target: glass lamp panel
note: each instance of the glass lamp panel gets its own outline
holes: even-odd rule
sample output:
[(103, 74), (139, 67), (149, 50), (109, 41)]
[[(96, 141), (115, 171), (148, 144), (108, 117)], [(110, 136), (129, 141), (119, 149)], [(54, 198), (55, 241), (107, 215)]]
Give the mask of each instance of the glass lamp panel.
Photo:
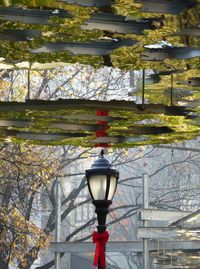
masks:
[(108, 197), (108, 200), (112, 200), (115, 192), (117, 182), (116, 177), (112, 176), (110, 178), (110, 185)]
[(90, 189), (92, 193), (94, 200), (103, 200), (105, 199), (106, 189), (107, 179), (106, 175), (92, 175), (91, 177), (90, 175), (89, 181)]

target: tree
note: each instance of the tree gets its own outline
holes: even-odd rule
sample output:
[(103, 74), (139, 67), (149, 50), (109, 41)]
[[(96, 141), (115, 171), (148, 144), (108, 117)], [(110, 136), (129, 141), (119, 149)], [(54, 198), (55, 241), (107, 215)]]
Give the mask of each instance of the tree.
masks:
[[(24, 100), (28, 97), (35, 99), (54, 99), (60, 97), (89, 98), (101, 98), (105, 99), (107, 92), (115, 89), (114, 80), (115, 72), (109, 68), (109, 76), (105, 75), (105, 71), (101, 71), (98, 75), (94, 73), (94, 69), (77, 65), (73, 67), (68, 66), (62, 70), (58, 69), (54, 70), (45, 70), (40, 72), (23, 70), (19, 71), (7, 71), (6, 76), (4, 71), (2, 71), (2, 82), (5, 86), (1, 96), (1, 101), (20, 101)], [(42, 234), (41, 238), (48, 238), (55, 227), (54, 215), (55, 211), (55, 199), (54, 194), (55, 182), (48, 187), (43, 184), (36, 184), (33, 177), (37, 175), (40, 163), (35, 164), (33, 171), (28, 169), (30, 162), (26, 166), (20, 165), (16, 166), (16, 160), (12, 160), (13, 165), (10, 170), (12, 174), (13, 181), (10, 180), (11, 176), (10, 174), (2, 176), (7, 178), (7, 188), (13, 189), (12, 182), (19, 182), (18, 177), (22, 175), (26, 171), (26, 179), (29, 183), (25, 186), (33, 190), (33, 194), (18, 199), (26, 201), (26, 207), (21, 203), (18, 205), (12, 205), (13, 209), (12, 215), (16, 217), (12, 220), (14, 229), (20, 229), (12, 233), (12, 237), (4, 254), (5, 266), (15, 260), (19, 268), (29, 268), (39, 254), (40, 250), (43, 246), (44, 242), (40, 244), (32, 240), (28, 253), (24, 253), (23, 257), (18, 255), (14, 250), (16, 243), (15, 233), (21, 235), (24, 231), (30, 219), (31, 214), (33, 214), (35, 201), (39, 193), (46, 191), (52, 205), (52, 210), (48, 220), (46, 226), (39, 230)], [(59, 158), (59, 170), (67, 169), (69, 165), (81, 156), (84, 152), (77, 156), (70, 157), (70, 147), (55, 148), (53, 154)], [(72, 210), (76, 209), (79, 205), (75, 204), (75, 200), (85, 185), (84, 177), (79, 186), (70, 193), (63, 201), (63, 206), (70, 201), (69, 205), (64, 212), (62, 218), (64, 219)], [(31, 158), (36, 159), (40, 155), (45, 157), (48, 153), (48, 149), (38, 148), (37, 154), (28, 147), (24, 146), (24, 150)], [(29, 193), (22, 185), (18, 185), (20, 191), (14, 195), (17, 197), (25, 193)], [(125, 74), (124, 72), (118, 72), (121, 77), (118, 77), (119, 87), (120, 83), (124, 83), (123, 79)], [(10, 235), (9, 227), (4, 224), (4, 231), (6, 236)], [(3, 151), (2, 154), (5, 154), (5, 158), (8, 162), (11, 157), (7, 151)], [(84, 228), (82, 227), (68, 236), (68, 240)], [(21, 239), (21, 250), (26, 249), (28, 245), (28, 241), (23, 244)], [(20, 150), (16, 152), (15, 157), (20, 159), (21, 147), (18, 146)], [(8, 197), (5, 209), (10, 207), (10, 197)], [(40, 178), (41, 182), (45, 176), (43, 171)], [(90, 223), (94, 223), (94, 218), (85, 225), (85, 227)], [(18, 214), (22, 207), (24, 215)], [(27, 231), (26, 238), (32, 235)], [(89, 74), (85, 78), (86, 68)], [(76, 86), (79, 82), (81, 91)], [(20, 227), (18, 227), (20, 222), (25, 224)], [(54, 173), (53, 178), (55, 179), (58, 174)], [(2, 214), (7, 215), (2, 208)], [(42, 149), (45, 154), (40, 154)], [(2, 198), (2, 204), (6, 199)], [(29, 172), (31, 172), (32, 179), (30, 177)], [(51, 155), (49, 158), (47, 163), (50, 161)], [(9, 196), (13, 197), (13, 192)], [(83, 204), (88, 202), (84, 200)], [(38, 226), (35, 226), (35, 232)], [(12, 254), (6, 254), (10, 251)], [(14, 168), (17, 172), (13, 172)], [(94, 89), (94, 84), (97, 87)], [(11, 221), (10, 215), (8, 218)], [(27, 76), (29, 74), (29, 81)], [(99, 74), (101, 77), (99, 80)], [(20, 172), (16, 169), (20, 169)]]
[(36, 224), (32, 223), (32, 217), (37, 211), (34, 202), (38, 194), (38, 190), (40, 190), (50, 182), (54, 176), (54, 170), (56, 169), (57, 163), (54, 157), (54, 148), (49, 148), (44, 150), (40, 147), (34, 147), (25, 145), (17, 145), (3, 144), (0, 149), (0, 160), (1, 164), (0, 173), (0, 201), (1, 205), (0, 210), (0, 217), (1, 235), (0, 239), (1, 251), (0, 256), (1, 268), (8, 268), (8, 265), (18, 261), (25, 265), (26, 263), (25, 256), (31, 246), (34, 244), (40, 248), (45, 246), (50, 238), (46, 237), (44, 233)]
[[(122, 150), (115, 152), (110, 156), (116, 166), (120, 168), (121, 175), (115, 201), (113, 203), (113, 207), (111, 208), (110, 217), (108, 221), (108, 226), (112, 225), (111, 234), (111, 240), (135, 240), (137, 236), (137, 216), (138, 210), (142, 207), (141, 198), (141, 177), (143, 172), (149, 172), (151, 181), (150, 194), (151, 198), (150, 205), (155, 208), (172, 209), (184, 210), (188, 209), (193, 210), (197, 205), (191, 203), (191, 195), (199, 193), (199, 188), (197, 188), (197, 178), (195, 174), (199, 172), (196, 170), (194, 174), (191, 174), (191, 182), (188, 186), (188, 181), (185, 181), (185, 172), (182, 168), (187, 162), (187, 171), (194, 169), (194, 160), (197, 156), (188, 152), (187, 156), (183, 156), (170, 150), (168, 152), (148, 146), (150, 147), (138, 148), (127, 151)], [(132, 253), (129, 255), (125, 255), (131, 269), (134, 265), (139, 267), (140, 269), (141, 261), (137, 254)], [(90, 224), (94, 224), (94, 218), (86, 222), (78, 229), (67, 235), (65, 239), (67, 241), (71, 239)], [(51, 261), (42, 266), (36, 267), (39, 269), (45, 269), (50, 268), (54, 265), (54, 260)], [(90, 239), (91, 235), (88, 230), (88, 234), (79, 237), (79, 241)], [(186, 203), (190, 206), (185, 207)], [(120, 267), (120, 261), (117, 265)]]
[[(5, 168), (2, 172), (2, 178), (7, 178), (7, 188), (12, 190), (18, 180), (18, 169), (21, 169), (20, 174), (25, 182), (20, 181), (19, 190), (15, 195), (9, 194), (12, 198), (2, 199), (2, 201), (8, 200), (4, 209), (13, 208), (13, 218), (9, 217), (9, 221), (13, 220), (14, 234), (10, 229), (7, 219), (3, 220), (4, 234), (9, 237), (9, 242), (3, 257), (4, 267), (8, 269), (8, 264), (15, 261), (20, 269), (28, 269), (41, 253), (42, 248), (47, 242), (55, 228), (54, 216), (55, 212), (55, 184), (52, 180), (58, 177), (69, 178), (76, 175), (70, 172), (71, 164), (79, 166), (80, 159), (95, 155), (91, 151), (78, 149), (69, 146), (53, 148), (28, 147), (23, 145), (25, 153), (22, 161), (17, 163), (21, 151), (16, 151), (9, 172)], [(141, 178), (142, 172), (148, 171), (152, 182), (150, 191), (151, 197), (151, 206), (161, 208), (169, 208), (184, 209), (200, 205), (196, 199), (192, 201), (191, 197), (199, 196), (198, 180), (197, 176), (199, 172), (198, 163), (199, 153), (188, 153), (184, 156), (175, 151), (158, 149), (150, 147), (140, 147), (135, 149), (114, 151), (110, 156), (114, 164), (120, 168), (122, 176), (119, 184), (117, 199), (114, 203), (108, 224), (113, 226), (112, 231), (119, 231), (116, 238), (116, 233), (111, 234), (111, 238), (125, 239), (136, 238), (136, 215), (141, 206)], [(107, 69), (95, 75), (93, 70), (88, 67), (87, 77), (85, 77), (86, 67), (80, 66), (74, 67), (66, 67), (64, 75), (59, 69), (50, 72), (46, 70), (39, 73), (31, 73), (31, 98), (66, 98), (70, 96), (85, 98), (110, 99), (118, 93), (116, 98), (122, 98), (120, 92), (122, 84), (125, 92), (129, 91), (129, 74), (124, 72), (117, 72)], [(22, 221), (21, 216), (23, 216), (24, 223), (29, 224), (31, 214), (35, 212), (35, 202), (41, 194), (45, 195), (51, 205), (48, 219), (43, 227), (32, 226), (32, 230), (26, 229), (26, 240), (22, 240), (16, 245), (22, 249), (28, 249), (21, 258), (14, 253), (16, 240), (14, 236), (23, 233), (25, 226), (18, 226)], [(79, 195), (86, 185), (82, 172), (78, 171), (81, 177), (79, 183), (67, 196), (63, 197), (62, 204), (63, 209), (62, 220), (79, 207), (90, 202), (87, 198), (77, 203)], [(11, 84), (8, 88), (12, 94), (2, 95), (2, 99), (6, 96), (14, 100), (20, 97), (25, 99), (27, 95), (25, 88), (21, 88), (21, 81), (25, 81), (23, 75), (28, 74), (23, 71), (20, 75), (14, 72)], [(91, 217), (79, 227), (71, 231), (66, 237), (66, 241), (73, 240), (75, 236), (82, 241), (90, 239), (91, 235), (89, 231), (80, 237), (80, 232), (90, 225), (94, 225), (95, 217)], [(44, 172), (38, 177), (38, 170), (41, 165), (56, 168), (48, 171), (52, 182), (46, 181)], [(127, 257), (130, 267), (141, 263), (134, 254)], [(33, 192), (32, 196), (24, 197), (25, 189), (31, 184), (36, 187), (29, 187)], [(3, 157), (8, 163), (13, 155), (6, 151), (2, 151)], [(43, 269), (51, 268), (55, 261), (51, 260), (46, 264), (37, 268)], [(32, 171), (29, 166), (32, 162), (26, 163), (26, 156), (35, 159)], [(17, 204), (10, 203), (19, 196), (21, 201), (26, 201), (26, 206), (21, 202)], [(27, 240), (38, 234), (42, 242)], [(35, 177), (41, 180), (41, 184), (35, 184)], [(5, 191), (4, 184), (1, 184), (2, 196)], [(2, 216), (10, 213), (2, 209)], [(118, 76), (118, 85), (114, 83)], [(54, 159), (48, 154), (49, 149)], [(42, 162), (36, 162), (44, 157)], [(5, 78), (9, 86), (9, 79)], [(1, 147), (8, 148), (8, 144)], [(79, 87), (83, 88), (79, 93)], [(102, 75), (103, 81), (99, 80)], [(12, 147), (22, 147), (13, 145)], [(22, 211), (23, 215), (18, 214)], [(25, 166), (21, 165), (25, 162)]]

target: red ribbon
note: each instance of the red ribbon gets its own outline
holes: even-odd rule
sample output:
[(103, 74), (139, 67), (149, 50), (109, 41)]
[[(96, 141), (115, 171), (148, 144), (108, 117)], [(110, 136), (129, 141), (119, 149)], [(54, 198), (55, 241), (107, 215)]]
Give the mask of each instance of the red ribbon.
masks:
[(96, 268), (97, 267), (99, 262), (100, 262), (101, 268), (106, 268), (105, 251), (105, 245), (107, 242), (109, 238), (109, 235), (107, 231), (105, 231), (101, 233), (95, 231), (93, 234), (93, 241), (96, 245), (94, 259), (93, 264)]
[[(101, 121), (103, 120), (98, 120), (99, 130), (96, 131), (96, 137), (107, 137), (107, 129), (109, 129), (108, 123), (109, 122), (105, 120)], [(97, 116), (108, 116), (108, 111), (100, 110), (99, 109), (96, 113)], [(95, 147), (108, 147), (110, 146), (106, 143), (99, 143), (95, 144)]]

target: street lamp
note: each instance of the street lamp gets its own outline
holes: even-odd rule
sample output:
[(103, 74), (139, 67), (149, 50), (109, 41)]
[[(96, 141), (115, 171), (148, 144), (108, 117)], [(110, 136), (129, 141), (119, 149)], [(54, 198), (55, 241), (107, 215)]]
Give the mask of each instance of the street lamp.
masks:
[[(97, 228), (98, 232), (94, 232), (93, 236), (93, 240), (99, 247), (100, 245), (101, 250), (97, 249), (97, 246), (95, 252), (96, 260), (96, 262), (94, 258), (94, 265), (97, 266), (97, 263), (99, 269), (105, 268), (105, 261), (104, 263), (105, 257), (102, 253), (103, 258), (101, 260), (101, 253), (105, 251), (105, 244), (107, 241), (109, 236), (106, 230), (106, 217), (108, 213), (108, 207), (112, 204), (112, 200), (114, 196), (116, 189), (118, 181), (119, 176), (119, 172), (113, 168), (109, 161), (104, 157), (104, 152), (102, 149), (99, 158), (95, 161), (90, 169), (86, 170), (86, 175), (89, 191), (92, 198), (92, 202), (96, 208), (95, 213), (97, 214), (98, 224)], [(101, 252), (96, 254), (97, 251)], [(103, 251), (102, 250), (103, 247)]]

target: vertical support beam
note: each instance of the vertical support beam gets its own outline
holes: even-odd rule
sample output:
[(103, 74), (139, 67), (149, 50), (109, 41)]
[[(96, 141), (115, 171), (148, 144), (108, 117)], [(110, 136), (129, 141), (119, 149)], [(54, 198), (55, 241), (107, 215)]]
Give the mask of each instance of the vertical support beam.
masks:
[(142, 106), (144, 106), (145, 100), (145, 69), (143, 69), (142, 72)]
[(170, 80), (171, 78), (171, 83), (170, 96), (170, 103), (172, 107), (173, 103), (173, 74), (172, 72), (171, 76)]
[(30, 68), (28, 69), (27, 80), (27, 99), (30, 100), (30, 89), (31, 91), (30, 85), (31, 81), (30, 74)]
[[(57, 179), (56, 184), (55, 203), (56, 201), (55, 209), (56, 207), (55, 214), (55, 242), (60, 242), (61, 238), (61, 186), (60, 181), (61, 180)], [(60, 253), (55, 253), (55, 269), (60, 269), (60, 260), (61, 258)]]
[[(148, 174), (144, 173), (142, 177), (142, 181), (143, 199), (143, 207), (144, 209), (148, 209), (149, 205), (149, 197), (148, 188), (149, 178)], [(149, 255), (148, 240), (149, 239), (145, 238), (143, 240), (143, 269), (149, 269)], [(143, 221), (143, 227), (147, 227), (148, 225), (148, 221)]]

